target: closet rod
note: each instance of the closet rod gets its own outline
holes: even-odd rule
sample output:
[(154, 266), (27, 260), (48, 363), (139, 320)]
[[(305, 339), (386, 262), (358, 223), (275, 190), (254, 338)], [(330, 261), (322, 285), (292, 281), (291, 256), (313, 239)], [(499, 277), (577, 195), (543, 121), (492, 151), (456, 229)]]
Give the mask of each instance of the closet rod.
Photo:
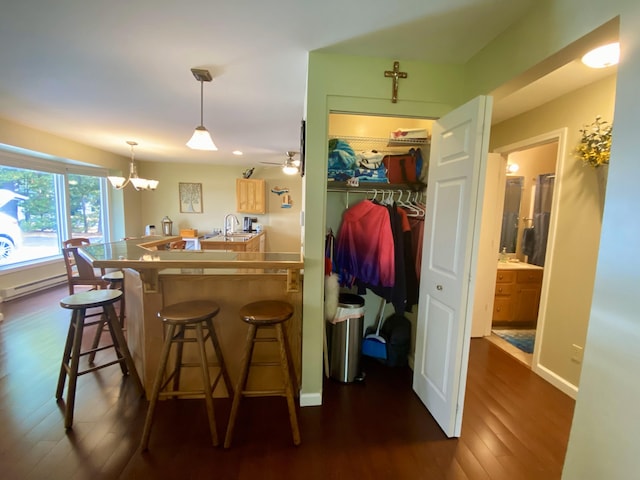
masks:
[(328, 193), (346, 193), (345, 208), (349, 208), (349, 195), (351, 192), (360, 194), (371, 195), (375, 195), (380, 194), (384, 196), (386, 194), (391, 193), (392, 196), (398, 193), (409, 192), (414, 193), (418, 193), (422, 196), (422, 192), (416, 192), (412, 190), (405, 188), (400, 187), (395, 189), (390, 188), (380, 189), (362, 189), (358, 188), (348, 189), (338, 187), (334, 188), (328, 187), (327, 190)]

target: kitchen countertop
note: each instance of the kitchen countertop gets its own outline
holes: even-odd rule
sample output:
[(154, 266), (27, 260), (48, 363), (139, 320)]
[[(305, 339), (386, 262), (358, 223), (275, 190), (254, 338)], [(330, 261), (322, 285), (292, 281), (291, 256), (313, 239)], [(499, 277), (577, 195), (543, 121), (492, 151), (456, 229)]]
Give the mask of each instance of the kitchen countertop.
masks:
[(264, 234), (264, 232), (234, 232), (227, 235), (220, 234), (216, 235), (205, 235), (200, 241), (200, 243), (242, 243), (247, 242), (259, 236)]
[(94, 267), (105, 268), (161, 269), (168, 268), (246, 268), (279, 269), (303, 269), (302, 255), (298, 252), (238, 252), (211, 250), (175, 250), (153, 249), (176, 240), (180, 241), (181, 237), (144, 237), (137, 239), (133, 239), (103, 244), (93, 244), (82, 247), (78, 250)]
[(79, 253), (96, 268), (115, 268), (119, 269), (130, 268), (138, 271), (143, 276), (145, 292), (157, 290), (158, 275), (161, 270), (183, 269), (185, 274), (200, 272), (204, 269), (215, 269), (218, 274), (253, 270), (257, 271), (278, 271), (287, 273), (287, 288), (292, 291), (299, 289), (300, 273), (304, 266), (301, 252), (245, 252), (214, 250), (166, 250), (165, 246), (170, 242), (181, 239), (181, 237), (165, 237), (155, 236), (138, 238), (103, 244), (93, 244), (78, 248)]

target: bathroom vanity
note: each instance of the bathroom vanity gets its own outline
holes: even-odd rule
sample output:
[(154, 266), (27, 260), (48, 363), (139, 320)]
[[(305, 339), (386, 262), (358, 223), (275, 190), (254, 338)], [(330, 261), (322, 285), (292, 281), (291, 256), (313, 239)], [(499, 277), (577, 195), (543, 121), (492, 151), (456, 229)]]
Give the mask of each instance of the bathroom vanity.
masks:
[(543, 268), (538, 266), (519, 262), (498, 263), (492, 323), (496, 325), (535, 326), (537, 321), (543, 273)]

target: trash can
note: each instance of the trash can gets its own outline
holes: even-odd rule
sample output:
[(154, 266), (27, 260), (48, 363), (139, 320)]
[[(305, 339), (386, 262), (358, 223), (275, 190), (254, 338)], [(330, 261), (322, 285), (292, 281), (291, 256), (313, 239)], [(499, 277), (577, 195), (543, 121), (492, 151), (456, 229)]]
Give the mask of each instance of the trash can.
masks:
[(330, 377), (344, 383), (349, 383), (363, 379), (360, 365), (361, 355), (361, 345), (363, 336), (364, 308), (365, 300), (361, 297), (354, 294), (343, 293), (339, 295), (339, 301), (337, 311), (332, 323), (331, 336)]

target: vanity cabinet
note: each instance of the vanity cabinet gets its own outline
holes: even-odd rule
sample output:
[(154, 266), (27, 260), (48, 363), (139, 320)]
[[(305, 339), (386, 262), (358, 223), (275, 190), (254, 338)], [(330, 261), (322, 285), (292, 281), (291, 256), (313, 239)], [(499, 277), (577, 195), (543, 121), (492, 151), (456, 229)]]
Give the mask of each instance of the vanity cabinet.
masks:
[(543, 269), (535, 269), (525, 268), (523, 269), (498, 269), (496, 277), (496, 283), (493, 314), (493, 322), (505, 324), (536, 324), (538, 315)]
[(246, 179), (236, 179), (236, 208), (237, 212), (245, 213), (264, 214), (266, 213), (266, 188), (264, 179)]

